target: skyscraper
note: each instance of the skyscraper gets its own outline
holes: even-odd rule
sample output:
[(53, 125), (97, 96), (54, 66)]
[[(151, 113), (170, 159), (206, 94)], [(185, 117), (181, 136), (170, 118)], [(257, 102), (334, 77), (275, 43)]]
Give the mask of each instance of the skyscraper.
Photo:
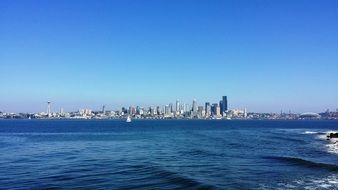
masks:
[(175, 109), (176, 113), (180, 111), (180, 104), (178, 98), (176, 101), (176, 111)]
[(180, 113), (180, 114), (184, 113), (184, 111), (185, 107), (184, 109), (185, 105), (184, 104), (180, 104), (180, 109), (179, 107)]
[(142, 115), (140, 114), (141, 110), (140, 106), (136, 106), (136, 114), (138, 115)]
[(170, 114), (170, 110), (169, 105), (165, 105), (164, 111), (165, 115), (169, 115)]
[(173, 104), (171, 102), (169, 105), (170, 113), (173, 113)]
[(212, 116), (216, 115), (217, 110), (216, 110), (218, 105), (219, 104), (215, 103), (211, 105), (211, 112)]
[(196, 99), (194, 99), (192, 105), (192, 112), (195, 113), (197, 112), (197, 104)]
[(216, 108), (216, 115), (217, 117), (221, 116), (220, 109), (220, 107), (218, 105)]
[(218, 116), (216, 117), (220, 116), (220, 108), (219, 104), (215, 103), (213, 104), (212, 105), (211, 110), (212, 112), (212, 116)]
[(211, 114), (211, 109), (210, 102), (206, 102), (205, 105), (205, 112), (206, 116), (210, 116)]
[(222, 102), (221, 100), (222, 104), (220, 105), (221, 107), (221, 113), (224, 117), (225, 114), (224, 114), (228, 109), (228, 107), (227, 96), (223, 96), (222, 98)]
[(157, 115), (161, 115), (161, 111), (160, 106), (157, 106), (156, 109), (156, 113)]
[(153, 106), (150, 106), (149, 108), (149, 112), (151, 116), (154, 116), (155, 114), (155, 110)]
[(222, 116), (224, 111), (223, 104), (223, 100), (219, 101), (220, 112)]
[(128, 112), (127, 108), (123, 107), (122, 108), (122, 112), (123, 114), (127, 114)]
[(198, 117), (204, 117), (205, 111), (203, 106), (198, 106)]
[(49, 100), (47, 103), (47, 116), (50, 117), (51, 117), (51, 103)]
[(102, 108), (102, 113), (105, 114), (105, 105), (103, 105)]
[(191, 111), (190, 108), (189, 104), (184, 104), (184, 112), (190, 112)]

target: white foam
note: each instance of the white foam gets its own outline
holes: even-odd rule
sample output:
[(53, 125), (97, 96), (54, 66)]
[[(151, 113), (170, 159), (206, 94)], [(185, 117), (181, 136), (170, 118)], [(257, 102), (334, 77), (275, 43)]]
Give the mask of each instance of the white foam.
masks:
[(317, 138), (323, 140), (327, 140), (327, 135), (325, 134), (320, 134), (322, 135), (318, 135)]
[(320, 184), (319, 187), (328, 189), (332, 187), (331, 186), (330, 184)]
[(309, 131), (305, 131), (304, 134), (318, 134), (320, 132)]
[(305, 177), (300, 178), (293, 181), (288, 182), (284, 183), (278, 183), (277, 185), (270, 188), (268, 185), (261, 185), (261, 188), (264, 189), (307, 189), (311, 190), (316, 189), (338, 189), (338, 175), (334, 174), (328, 176), (322, 177), (311, 176)]
[(332, 184), (338, 184), (338, 183), (337, 179), (336, 181), (332, 180), (328, 180), (329, 183)]
[(319, 133), (321, 134), (316, 137), (319, 139), (324, 140), (329, 143), (325, 145), (326, 148), (329, 153), (338, 154), (338, 138), (327, 138), (327, 136), (331, 133), (337, 133), (337, 131), (328, 131), (323, 134)]
[[(320, 139), (322, 139), (325, 140), (323, 139), (327, 140), (327, 136), (331, 133), (338, 133), (337, 131), (326, 131), (328, 132), (319, 133), (317, 133), (321, 135), (316, 136)], [(335, 142), (335, 138), (333, 138), (333, 142)], [(330, 140), (332, 140), (331, 138)]]
[(326, 131), (326, 134), (334, 133), (338, 133), (338, 131)]
[(328, 152), (336, 154), (338, 154), (338, 143), (331, 143), (333, 144), (328, 144), (326, 145)]

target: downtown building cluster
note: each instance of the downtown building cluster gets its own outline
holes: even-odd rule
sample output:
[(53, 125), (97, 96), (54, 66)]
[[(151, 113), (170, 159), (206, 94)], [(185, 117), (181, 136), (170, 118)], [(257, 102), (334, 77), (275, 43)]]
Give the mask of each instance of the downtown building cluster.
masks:
[(118, 113), (119, 116), (127, 115), (131, 117), (138, 118), (190, 118), (203, 119), (212, 118), (214, 119), (229, 118), (234, 115), (238, 116), (240, 115), (244, 117), (246, 115), (244, 111), (232, 110), (228, 110), (228, 105), (227, 96), (223, 96), (219, 103), (213, 103), (207, 102), (203, 105), (199, 105), (195, 98), (191, 104), (182, 103), (178, 100), (176, 100), (175, 104), (171, 103), (164, 106), (152, 106), (145, 108), (138, 106), (135, 107), (131, 106), (127, 108), (126, 107), (122, 107), (121, 113)]
[(235, 117), (246, 117), (246, 109), (240, 110), (235, 109), (231, 110), (228, 109), (228, 105), (227, 96), (223, 96), (221, 100), (217, 103), (205, 102), (203, 105), (199, 105), (195, 98), (191, 104), (182, 103), (178, 100), (174, 103), (170, 103), (166, 105), (162, 106), (151, 106), (147, 107), (137, 106), (133, 106), (123, 107), (119, 110), (111, 111), (113, 110), (106, 110), (106, 106), (102, 106), (102, 109), (99, 111), (94, 111), (88, 108), (84, 109), (80, 109), (75, 112), (64, 112), (61, 107), (60, 112), (51, 112), (51, 104), (49, 101), (47, 104), (47, 112), (43, 112), (35, 114), (30, 117), (35, 118), (59, 118), (82, 119), (116, 119), (128, 117), (139, 119), (145, 118), (146, 119), (185, 119), (183, 118), (192, 119), (227, 119)]

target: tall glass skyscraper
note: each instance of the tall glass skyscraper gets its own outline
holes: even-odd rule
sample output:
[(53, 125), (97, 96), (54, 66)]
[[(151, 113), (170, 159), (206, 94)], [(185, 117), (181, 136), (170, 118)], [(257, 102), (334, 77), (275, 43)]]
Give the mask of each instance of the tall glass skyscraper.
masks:
[(194, 99), (192, 105), (192, 110), (195, 114), (197, 111), (197, 103), (196, 99)]
[(222, 99), (220, 106), (221, 106), (221, 113), (224, 117), (224, 111), (225, 113), (228, 109), (228, 107), (227, 96), (223, 96)]
[(206, 102), (205, 105), (205, 112), (206, 116), (210, 116), (211, 114), (211, 109), (210, 102)]

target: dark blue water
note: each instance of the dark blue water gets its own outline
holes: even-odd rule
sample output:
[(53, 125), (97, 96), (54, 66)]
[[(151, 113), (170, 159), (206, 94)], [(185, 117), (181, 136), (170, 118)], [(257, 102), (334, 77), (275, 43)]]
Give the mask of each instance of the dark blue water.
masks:
[(85, 121), (73, 120), (0, 120), (0, 189), (72, 189), (76, 188), (89, 189), (317, 189), (338, 189), (338, 143), (334, 144), (325, 140), (325, 132), (332, 130), (338, 130), (338, 121), (235, 121), (171, 120), (162, 121), (148, 120), (135, 120), (131, 123), (113, 120), (99, 121), (89, 120)]

